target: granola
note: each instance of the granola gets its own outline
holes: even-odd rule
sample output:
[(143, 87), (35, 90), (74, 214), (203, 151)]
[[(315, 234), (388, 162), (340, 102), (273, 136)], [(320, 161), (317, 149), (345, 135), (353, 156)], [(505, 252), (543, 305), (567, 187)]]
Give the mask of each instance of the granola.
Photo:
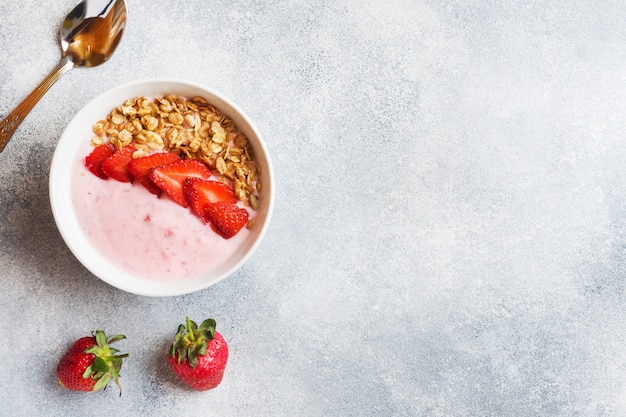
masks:
[(131, 144), (136, 148), (132, 158), (137, 158), (157, 152), (173, 152), (186, 159), (197, 159), (203, 161), (219, 179), (232, 187), (237, 198), (247, 206), (256, 210), (258, 206), (258, 194), (261, 189), (261, 183), (259, 179), (260, 167), (255, 161), (252, 149), (246, 136), (238, 130), (233, 121), (224, 115), (202, 97), (187, 98), (179, 95), (167, 95), (151, 99), (141, 96), (129, 99), (114, 109), (103, 119), (93, 125), (92, 146), (97, 146), (108, 141), (117, 149), (121, 149)]

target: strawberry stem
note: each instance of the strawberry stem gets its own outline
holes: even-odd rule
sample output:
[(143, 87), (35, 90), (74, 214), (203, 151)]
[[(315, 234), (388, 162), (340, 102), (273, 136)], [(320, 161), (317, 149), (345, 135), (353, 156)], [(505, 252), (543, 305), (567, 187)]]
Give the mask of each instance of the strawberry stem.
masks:
[(195, 337), (194, 330), (192, 327), (191, 321), (187, 315), (186, 320), (186, 322), (189, 338), (193, 343), (195, 341)]

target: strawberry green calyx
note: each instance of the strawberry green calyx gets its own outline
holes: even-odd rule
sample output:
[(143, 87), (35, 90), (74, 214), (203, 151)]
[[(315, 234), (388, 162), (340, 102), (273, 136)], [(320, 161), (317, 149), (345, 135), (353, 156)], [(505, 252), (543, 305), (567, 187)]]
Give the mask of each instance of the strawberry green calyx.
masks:
[(198, 362), (198, 355), (206, 355), (207, 341), (213, 340), (215, 334), (216, 322), (214, 319), (206, 319), (199, 326), (193, 321), (186, 317), (186, 326), (182, 324), (179, 325), (174, 341), (170, 349), (170, 356), (175, 358), (178, 353), (177, 363), (180, 364), (186, 359), (191, 368), (195, 368)]
[(123, 359), (129, 356), (129, 354), (119, 354), (119, 350), (111, 347), (110, 344), (126, 338), (125, 336), (120, 334), (108, 337), (100, 329), (92, 333), (96, 341), (95, 345), (85, 350), (84, 352), (95, 355), (93, 362), (83, 373), (83, 378), (91, 378), (96, 381), (93, 391), (96, 391), (107, 386), (112, 379), (118, 387), (121, 395), (122, 391), (121, 385), (119, 379)]

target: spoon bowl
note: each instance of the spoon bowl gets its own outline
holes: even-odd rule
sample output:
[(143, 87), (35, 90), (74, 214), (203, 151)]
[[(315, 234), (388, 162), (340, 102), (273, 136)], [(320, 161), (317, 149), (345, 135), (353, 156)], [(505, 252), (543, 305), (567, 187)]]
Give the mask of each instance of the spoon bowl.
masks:
[(58, 64), (30, 94), (7, 116), (0, 123), (0, 152), (2, 152), (12, 136), (30, 111), (60, 77), (72, 68), (80, 66), (90, 67), (97, 66), (107, 61), (117, 48), (126, 25), (127, 8), (124, 0), (83, 0), (66, 16), (59, 31), (59, 37), (62, 53), (62, 58)]
[(75, 66), (83, 66), (90, 67), (97, 66), (105, 62), (112, 55), (120, 41), (125, 25), (127, 12), (124, 0), (108, 0), (106, 5), (104, 1), (85, 0), (77, 5), (66, 17), (60, 30), (59, 36), (64, 58), (69, 57)]

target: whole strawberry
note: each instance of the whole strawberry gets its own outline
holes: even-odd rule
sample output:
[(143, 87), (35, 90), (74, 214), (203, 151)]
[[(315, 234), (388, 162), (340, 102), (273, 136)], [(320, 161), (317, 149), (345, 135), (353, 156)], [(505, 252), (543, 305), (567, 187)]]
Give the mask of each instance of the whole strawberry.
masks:
[(200, 391), (208, 390), (217, 387), (222, 380), (228, 357), (228, 348), (223, 336), (215, 330), (216, 322), (212, 319), (205, 320), (199, 326), (187, 317), (185, 325), (179, 325), (175, 339), (171, 346), (168, 356), (168, 362), (175, 373), (183, 382), (193, 389)]
[(118, 350), (108, 345), (114, 342), (125, 339), (125, 335), (115, 335), (107, 338), (103, 331), (97, 330), (90, 336), (83, 337), (75, 341), (74, 343), (61, 359), (56, 370), (59, 383), (67, 389), (79, 391), (96, 391), (106, 387), (111, 379), (115, 382), (121, 392), (121, 386), (118, 380), (123, 359), (129, 356), (128, 354), (119, 354)]

